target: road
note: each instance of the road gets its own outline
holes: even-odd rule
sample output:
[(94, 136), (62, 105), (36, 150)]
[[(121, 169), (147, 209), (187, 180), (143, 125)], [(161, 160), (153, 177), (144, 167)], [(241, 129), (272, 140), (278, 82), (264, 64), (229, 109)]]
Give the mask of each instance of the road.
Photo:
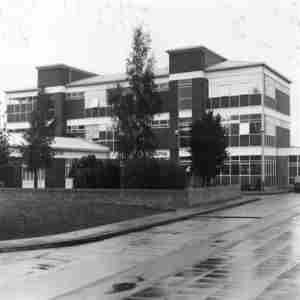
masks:
[(70, 299), (151, 300), (173, 299), (198, 300), (243, 300), (300, 299), (300, 195), (294, 194), (266, 196), (260, 201), (211, 214), (110, 239), (84, 245), (55, 249), (49, 249), (0, 254), (0, 299), (55, 299), (66, 300)]

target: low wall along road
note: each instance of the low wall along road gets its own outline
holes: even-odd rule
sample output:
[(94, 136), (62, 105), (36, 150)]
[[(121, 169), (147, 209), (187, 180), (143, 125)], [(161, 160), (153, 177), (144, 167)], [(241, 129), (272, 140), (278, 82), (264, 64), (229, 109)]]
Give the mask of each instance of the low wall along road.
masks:
[(219, 186), (204, 188), (197, 188), (182, 190), (152, 190), (126, 189), (122, 190), (110, 189), (76, 189), (72, 190), (58, 189), (41, 189), (37, 190), (29, 189), (12, 189), (6, 188), (0, 189), (0, 201), (8, 201), (11, 199), (21, 201), (31, 200), (46, 201), (48, 203), (54, 200), (69, 200), (73, 201), (85, 199), (89, 200), (91, 199), (99, 201), (99, 203), (110, 203), (121, 205), (132, 205), (148, 207), (163, 210), (197, 206), (197, 205), (223, 201), (240, 197), (241, 195), (240, 187), (238, 185), (234, 186)]

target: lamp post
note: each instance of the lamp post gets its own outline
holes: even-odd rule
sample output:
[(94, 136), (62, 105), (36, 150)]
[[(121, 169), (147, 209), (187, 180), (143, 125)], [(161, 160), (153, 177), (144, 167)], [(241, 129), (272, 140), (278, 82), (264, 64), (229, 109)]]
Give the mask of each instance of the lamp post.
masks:
[(176, 141), (177, 157), (177, 161), (179, 164), (180, 160), (180, 154), (179, 156), (180, 148), (180, 134), (179, 129), (176, 129), (174, 132), (174, 133), (176, 137)]
[(262, 86), (262, 127), (261, 132), (262, 140), (261, 145), (262, 143), (262, 153), (261, 157), (262, 165), (262, 171), (261, 188), (262, 192), (264, 190), (265, 180), (265, 94), (266, 90), (265, 81), (265, 68), (263, 67)]
[(265, 128), (264, 119), (263, 117), (263, 127), (261, 131), (262, 147), (261, 164), (262, 168), (261, 169), (261, 191), (264, 191), (265, 179), (265, 133), (264, 126)]
[(124, 137), (124, 133), (123, 131), (119, 131), (119, 151), (118, 156), (119, 154), (120, 171), (120, 189), (123, 189), (124, 188), (124, 184), (123, 180), (124, 174), (123, 175), (124, 171), (123, 154), (122, 152), (121, 154), (121, 142), (123, 135)]

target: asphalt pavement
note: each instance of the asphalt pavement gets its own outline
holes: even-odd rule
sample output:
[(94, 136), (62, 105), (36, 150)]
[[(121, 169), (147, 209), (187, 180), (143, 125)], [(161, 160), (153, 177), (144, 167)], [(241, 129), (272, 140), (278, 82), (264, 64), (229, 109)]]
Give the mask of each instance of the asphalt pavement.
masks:
[(299, 299), (300, 283), (300, 195), (292, 194), (265, 196), (263, 200), (233, 208), (215, 212), (168, 224), (112, 238), (107, 240), (70, 247), (6, 253), (0, 254), (0, 299), (118, 299), (129, 300), (162, 299), (233, 300), (255, 299), (259, 300), (274, 299)]

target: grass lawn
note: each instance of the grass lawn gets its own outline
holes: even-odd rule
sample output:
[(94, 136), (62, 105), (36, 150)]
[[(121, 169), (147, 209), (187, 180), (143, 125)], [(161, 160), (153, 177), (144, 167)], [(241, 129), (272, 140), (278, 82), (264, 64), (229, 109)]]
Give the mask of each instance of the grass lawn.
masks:
[(99, 203), (99, 201), (82, 199), (78, 201), (66, 200), (55, 201), (55, 200), (48, 201), (29, 200), (24, 201), (12, 200), (0, 202), (0, 240), (35, 237), (45, 235), (61, 233), (106, 224), (117, 222), (134, 218), (141, 217), (161, 212), (153, 209), (141, 207)]

